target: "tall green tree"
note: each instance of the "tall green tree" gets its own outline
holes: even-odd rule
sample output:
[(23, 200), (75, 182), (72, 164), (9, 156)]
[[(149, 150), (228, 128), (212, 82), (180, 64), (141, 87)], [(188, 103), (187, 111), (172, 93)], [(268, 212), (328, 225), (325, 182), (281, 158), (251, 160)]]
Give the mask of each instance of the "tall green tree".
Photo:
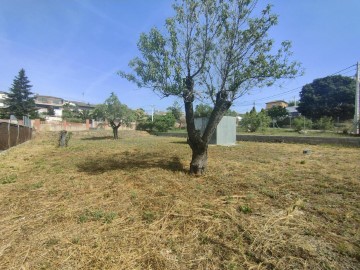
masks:
[(12, 86), (9, 90), (8, 95), (4, 102), (6, 106), (5, 111), (8, 115), (12, 114), (16, 116), (18, 119), (22, 119), (23, 116), (34, 115), (36, 111), (35, 103), (33, 94), (31, 91), (32, 86), (25, 73), (25, 69), (21, 69), (18, 74), (15, 78), (13, 82)]
[[(166, 31), (162, 32), (156, 28), (152, 28), (149, 33), (141, 34), (138, 44), (140, 56), (133, 59), (129, 64), (134, 73), (118, 72), (121, 76), (135, 83), (140, 87), (148, 87), (166, 97), (172, 95), (183, 98), (187, 125), (188, 143), (192, 151), (192, 159), (190, 165), (190, 173), (197, 174), (202, 174), (207, 167), (208, 151), (208, 144), (219, 122), (236, 99), (253, 89), (272, 85), (277, 80), (283, 78), (292, 78), (298, 74), (299, 65), (289, 59), (290, 51), (290, 42), (284, 41), (276, 49), (273, 40), (268, 37), (269, 30), (278, 23), (277, 15), (272, 14), (270, 5), (263, 8), (262, 13), (254, 12), (259, 1), (253, 0), (179, 0), (173, 5), (175, 12), (175, 16), (166, 20)], [(196, 98), (206, 99), (214, 104), (206, 129), (202, 135), (195, 127), (194, 116), (194, 102)]]
[(78, 114), (78, 110), (76, 109), (76, 105), (69, 102), (68, 102), (64, 104), (62, 110), (62, 119), (67, 120), (74, 119), (72, 118), (77, 118)]
[(135, 121), (136, 117), (134, 112), (124, 104), (121, 103), (115, 93), (111, 93), (110, 97), (106, 99), (104, 103), (97, 106), (94, 110), (93, 114), (97, 119), (107, 121), (109, 125), (113, 131), (113, 135), (114, 139), (118, 139), (118, 129), (122, 126), (128, 126), (131, 122)]
[(285, 119), (289, 114), (285, 108), (281, 106), (275, 106), (267, 110), (267, 112), (268, 116), (272, 119), (276, 121), (280, 121)]
[(355, 100), (356, 84), (353, 78), (337, 75), (317, 79), (303, 87), (300, 93), (300, 103), (298, 109), (299, 112), (303, 115), (314, 120), (317, 120), (323, 117), (332, 117), (333, 119), (348, 120), (353, 118), (355, 107)]
[(251, 111), (245, 114), (240, 122), (240, 126), (242, 127), (249, 132), (255, 132), (259, 130), (264, 131), (268, 128), (271, 121), (271, 118), (268, 116), (266, 111), (262, 109), (258, 114), (254, 106)]
[(138, 123), (145, 122), (148, 118), (148, 117), (144, 109), (143, 108), (139, 108), (134, 111), (135, 115), (135, 121)]
[(181, 106), (178, 101), (175, 101), (172, 106), (168, 107), (167, 110), (168, 111), (172, 113), (176, 121), (180, 121), (180, 119), (182, 115), (182, 110)]
[(195, 108), (194, 117), (210, 117), (213, 109), (210, 105), (204, 104), (197, 104)]

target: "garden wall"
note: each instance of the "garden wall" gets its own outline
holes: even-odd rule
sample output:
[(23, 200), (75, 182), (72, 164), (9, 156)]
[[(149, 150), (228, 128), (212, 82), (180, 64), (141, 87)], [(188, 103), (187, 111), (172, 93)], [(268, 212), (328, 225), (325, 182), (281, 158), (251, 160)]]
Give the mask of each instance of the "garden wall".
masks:
[(317, 137), (303, 136), (305, 137), (297, 136), (290, 136), (258, 135), (237, 135), (237, 141), (244, 141), (267, 142), (271, 142), (294, 143), (311, 144), (316, 145), (320, 144), (339, 145), (343, 145), (347, 146), (360, 147), (360, 137)]
[[(89, 119), (86, 120), (86, 123), (81, 123), (67, 122), (66, 120), (62, 121), (41, 121), (40, 119), (36, 119), (31, 121), (34, 128), (34, 130), (38, 132), (45, 131), (53, 131), (57, 132), (62, 130), (66, 130), (70, 132), (83, 131), (91, 129), (99, 129), (112, 130), (112, 128), (107, 124), (102, 122), (98, 122), (94, 121), (91, 124)], [(136, 127), (135, 123), (131, 123), (130, 127), (122, 126), (118, 129), (123, 130), (135, 130), (135, 126)]]
[[(236, 135), (236, 140), (239, 141), (267, 142), (272, 143), (289, 143), (310, 144), (317, 145), (317, 144), (340, 145), (356, 147), (360, 147), (360, 137), (318, 137), (302, 136), (304, 137), (298, 136), (285, 136), (263, 135)], [(187, 138), (187, 133), (160, 133), (159, 136), (183, 137)]]
[(27, 127), (22, 125), (12, 124), (11, 124), (7, 122), (0, 122), (0, 150), (4, 150), (22, 143), (32, 138), (32, 128)]

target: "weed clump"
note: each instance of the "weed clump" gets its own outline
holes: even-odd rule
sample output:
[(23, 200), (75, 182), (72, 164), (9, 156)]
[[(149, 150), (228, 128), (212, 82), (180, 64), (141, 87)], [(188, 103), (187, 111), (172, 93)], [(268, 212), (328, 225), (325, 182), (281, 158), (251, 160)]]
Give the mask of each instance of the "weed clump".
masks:
[(83, 223), (91, 221), (100, 221), (103, 223), (111, 223), (117, 216), (118, 215), (114, 212), (106, 212), (102, 210), (92, 210), (86, 209), (84, 212), (79, 215), (78, 220), (79, 223)]
[(0, 181), (1, 184), (8, 184), (15, 183), (17, 178), (17, 175), (13, 174), (12, 175), (6, 176), (1, 178)]

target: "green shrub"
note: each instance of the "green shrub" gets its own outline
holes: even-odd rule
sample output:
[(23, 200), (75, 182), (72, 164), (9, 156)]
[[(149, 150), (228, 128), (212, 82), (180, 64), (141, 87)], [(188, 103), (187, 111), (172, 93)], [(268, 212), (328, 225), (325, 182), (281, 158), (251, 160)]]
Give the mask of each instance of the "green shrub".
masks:
[(304, 117), (298, 117), (300, 118), (295, 118), (293, 122), (293, 126), (295, 131), (299, 131), (309, 129), (313, 128), (312, 127), (312, 122), (311, 120)]
[(352, 131), (354, 127), (354, 125), (353, 121), (348, 121), (344, 122), (335, 124), (336, 130), (338, 132), (340, 132), (344, 134), (350, 134)]
[(314, 129), (323, 130), (333, 130), (334, 128), (334, 123), (332, 118), (330, 117), (322, 117), (314, 123), (313, 127)]
[(161, 132), (165, 132), (173, 128), (176, 121), (175, 118), (171, 112), (168, 113), (164, 115), (155, 115), (152, 122), (151, 118), (149, 118), (145, 121), (137, 124), (137, 129), (139, 130), (143, 130), (151, 132), (155, 130), (156, 131)]
[(157, 131), (161, 132), (165, 132), (169, 130), (174, 127), (176, 120), (173, 114), (172, 113), (168, 113), (164, 115), (156, 115), (154, 118), (154, 127)]
[(150, 121), (152, 120), (147, 120), (143, 122), (139, 122), (136, 127), (137, 130), (150, 131), (154, 130), (153, 129), (153, 122)]
[(259, 130), (264, 131), (268, 128), (271, 122), (271, 119), (267, 114), (265, 110), (261, 110), (258, 114), (255, 109), (254, 107), (251, 111), (246, 113), (240, 123), (240, 126), (249, 132), (254, 132)]

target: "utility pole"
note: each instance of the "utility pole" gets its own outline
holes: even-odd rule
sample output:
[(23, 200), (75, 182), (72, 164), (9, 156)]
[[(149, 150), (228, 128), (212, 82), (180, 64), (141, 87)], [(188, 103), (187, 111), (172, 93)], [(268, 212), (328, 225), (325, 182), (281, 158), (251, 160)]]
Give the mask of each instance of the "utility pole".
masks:
[(354, 120), (355, 130), (355, 134), (359, 134), (359, 125), (360, 117), (359, 113), (360, 101), (359, 91), (360, 79), (360, 62), (357, 62), (356, 82), (356, 87), (355, 104), (355, 111)]
[(150, 107), (152, 107), (152, 116), (151, 114), (152, 118), (151, 117), (153, 123), (154, 118), (153, 120), (154, 116), (154, 111), (155, 105), (151, 105)]

